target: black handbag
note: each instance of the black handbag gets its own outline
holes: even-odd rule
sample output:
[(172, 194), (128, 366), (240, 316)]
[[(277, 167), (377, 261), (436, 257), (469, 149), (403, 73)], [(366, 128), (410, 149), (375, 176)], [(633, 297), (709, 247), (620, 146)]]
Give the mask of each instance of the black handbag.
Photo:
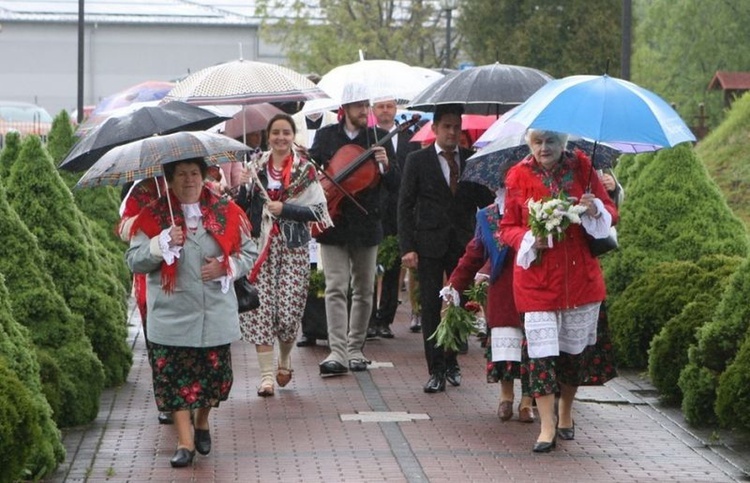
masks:
[(250, 283), (250, 282), (245, 275), (234, 282), (234, 286), (238, 303), (238, 312), (241, 313), (256, 309), (260, 306), (259, 295), (256, 287)]
[(605, 238), (601, 238), (597, 239), (587, 235), (588, 243), (591, 254), (595, 257), (599, 257), (618, 248), (618, 242), (616, 236), (611, 232), (609, 236)]

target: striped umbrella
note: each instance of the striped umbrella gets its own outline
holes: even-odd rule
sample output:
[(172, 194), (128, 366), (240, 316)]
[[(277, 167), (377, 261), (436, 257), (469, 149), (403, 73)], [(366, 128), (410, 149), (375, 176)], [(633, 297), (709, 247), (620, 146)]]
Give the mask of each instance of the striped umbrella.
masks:
[(162, 165), (180, 160), (200, 157), (205, 158), (208, 165), (238, 161), (236, 153), (251, 150), (247, 145), (220, 134), (201, 131), (183, 131), (161, 136), (154, 136), (136, 141), (113, 148), (96, 161), (79, 180), (75, 187), (80, 188), (108, 185), (113, 186), (140, 179), (162, 175)]

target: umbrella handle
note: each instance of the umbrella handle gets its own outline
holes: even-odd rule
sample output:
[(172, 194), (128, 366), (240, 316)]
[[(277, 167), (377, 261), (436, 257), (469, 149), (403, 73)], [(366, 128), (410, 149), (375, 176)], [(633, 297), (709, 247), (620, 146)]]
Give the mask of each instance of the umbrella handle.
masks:
[(166, 196), (167, 198), (168, 206), (172, 223), (172, 226), (176, 226), (175, 224), (175, 220), (171, 201), (171, 197), (169, 193), (169, 189), (167, 188)]
[(595, 171), (594, 166), (594, 161), (596, 153), (596, 151), (598, 143), (599, 142), (595, 141), (593, 146), (591, 160), (591, 166), (590, 170), (587, 184), (586, 189), (586, 193), (591, 193), (591, 183), (592, 177)]

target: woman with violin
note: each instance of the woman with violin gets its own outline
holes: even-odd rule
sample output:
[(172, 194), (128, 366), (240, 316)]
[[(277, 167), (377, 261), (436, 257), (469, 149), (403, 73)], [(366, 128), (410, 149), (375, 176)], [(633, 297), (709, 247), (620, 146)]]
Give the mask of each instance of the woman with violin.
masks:
[[(250, 274), (250, 279), (258, 289), (260, 308), (240, 314), (240, 326), (243, 340), (255, 343), (261, 376), (257, 394), (262, 397), (273, 396), (275, 383), (282, 387), (286, 386), (292, 378), (291, 353), (304, 311), (310, 271), (308, 245), (311, 237), (308, 223), (317, 222), (325, 226), (331, 225), (324, 193), (318, 181), (315, 167), (293, 150), (296, 126), (288, 114), (277, 114), (269, 120), (267, 131), (270, 150), (263, 153), (252, 168), (243, 172), (242, 183), (248, 183), (251, 170), (255, 171), (250, 197), (243, 186), (238, 202), (248, 211), (252, 225), (252, 237), (258, 240), (260, 254)], [(274, 367), (274, 344), (278, 338), (279, 344), (278, 364)]]
[[(325, 297), (330, 354), (320, 365), (320, 376), (342, 375), (350, 371), (365, 371), (370, 361), (362, 354), (372, 308), (377, 249), (383, 237), (380, 208), (382, 189), (398, 190), (398, 166), (388, 161), (396, 158), (388, 132), (377, 127), (367, 128), (369, 102), (361, 101), (342, 105), (343, 116), (339, 123), (326, 126), (318, 130), (313, 144), (309, 151), (312, 159), (320, 163), (324, 171), (321, 179), (334, 225), (316, 236), (320, 249), (320, 254), (326, 282)], [(350, 286), (351, 290), (351, 311), (348, 310)]]

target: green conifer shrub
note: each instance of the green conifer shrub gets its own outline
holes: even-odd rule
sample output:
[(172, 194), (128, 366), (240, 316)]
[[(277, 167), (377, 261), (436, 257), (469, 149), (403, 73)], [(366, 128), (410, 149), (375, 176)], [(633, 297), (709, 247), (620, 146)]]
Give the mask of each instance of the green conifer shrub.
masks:
[(715, 409), (720, 423), (726, 427), (744, 430), (750, 430), (750, 412), (748, 408), (750, 404), (750, 332), (744, 336), (744, 340), (735, 358), (720, 377), (717, 392)]
[[(609, 254), (603, 261), (610, 304), (614, 304), (628, 286), (656, 263), (679, 260), (695, 261), (712, 254), (746, 257), (748, 253), (748, 241), (745, 227), (729, 208), (723, 196), (690, 146), (684, 143), (674, 148), (661, 150), (655, 154), (639, 155), (634, 158), (636, 167), (620, 162), (616, 172), (633, 170), (627, 178), (626, 198), (621, 208), (618, 229), (620, 249)], [(610, 317), (613, 328), (622, 322), (615, 317)]]
[[(689, 348), (689, 363), (681, 374), (679, 385), (684, 397), (682, 406), (687, 418), (688, 413), (693, 416), (692, 421), (707, 421), (712, 422), (717, 420), (715, 405), (717, 397), (716, 391), (720, 384), (719, 379), (728, 367), (733, 364), (740, 348), (746, 340), (750, 325), (750, 305), (746, 302), (750, 297), (750, 260), (745, 260), (730, 279), (725, 292), (711, 320), (698, 330), (696, 343)], [(722, 404), (722, 411), (730, 411), (731, 404), (725, 400)], [(737, 380), (736, 376), (728, 376), (727, 382), (730, 386)]]
[(36, 237), (46, 256), (47, 268), (54, 279), (62, 281), (57, 287), (73, 312), (84, 317), (86, 334), (104, 367), (106, 386), (120, 385), (125, 379), (132, 363), (132, 353), (127, 343), (127, 313), (126, 306), (127, 294), (112, 272), (102, 253), (103, 248), (87, 229), (85, 218), (74, 202), (70, 191), (60, 177), (49, 156), (42, 147), (40, 142), (32, 136), (25, 139), (17, 161), (12, 168), (7, 186), (9, 203)]
[(76, 141), (73, 128), (69, 114), (66, 110), (61, 110), (54, 119), (47, 139), (46, 148), (53, 160), (55, 166), (59, 165)]
[[(699, 264), (687, 261), (658, 262), (625, 289), (625, 292), (610, 305), (609, 313), (610, 320), (616, 319), (619, 323), (610, 325), (618, 362), (624, 367), (643, 368), (647, 367), (648, 353), (652, 338), (660, 331), (668, 321), (679, 314), (699, 293), (708, 293), (718, 298), (720, 285), (729, 275), (726, 269), (708, 270)], [(736, 266), (737, 260), (724, 257), (730, 263), (729, 268)]]
[(0, 247), (0, 271), (4, 276), (8, 288), (10, 310), (15, 320), (26, 328), (35, 347), (43, 393), (53, 412), (53, 417), (58, 426), (70, 426), (89, 422), (96, 417), (104, 379), (101, 363), (93, 352), (89, 339), (85, 335), (83, 318), (71, 312), (48, 271), (46, 259), (34, 236), (7, 202), (4, 184), (0, 184)]
[[(12, 469), (15, 465), (24, 472), (23, 476), (42, 477), (52, 472), (65, 457), (65, 451), (62, 445), (60, 433), (52, 418), (52, 410), (44, 395), (40, 378), (40, 368), (28, 330), (14, 319), (11, 313), (9, 297), (4, 281), (4, 277), (0, 273), (0, 359), (28, 393), (28, 409), (23, 401), (17, 402), (25, 406), (18, 408), (11, 406), (10, 401), (0, 402), (0, 433), (0, 468), (8, 468), (8, 473), (14, 475), (13, 480), (20, 479), (21, 474)], [(22, 420), (23, 430), (29, 437), (9, 435), (6, 430), (12, 424), (5, 416), (28, 412), (33, 416)], [(13, 390), (3, 386), (0, 390), (0, 400), (4, 394)], [(12, 461), (4, 460), (4, 456), (9, 456)], [(23, 457), (15, 453), (23, 450)], [(0, 375), (0, 382), (7, 378)]]
[(682, 398), (682, 393), (679, 388), (678, 382), (681, 371), (688, 364), (688, 349), (695, 341), (697, 329), (710, 320), (720, 299), (708, 293), (700, 293), (689, 303), (685, 307), (680, 314), (669, 320), (658, 334), (652, 339), (649, 351), (648, 367), (650, 380), (658, 390), (661, 402), (668, 405), (680, 405)]
[(35, 413), (32, 392), (26, 388), (18, 377), (8, 366), (7, 359), (0, 354), (0, 469), (0, 481), (9, 483), (25, 477), (24, 471), (31, 456), (32, 450), (41, 438), (39, 415)]
[(5, 144), (0, 154), (0, 181), (8, 177), (11, 166), (15, 161), (20, 150), (21, 141), (20, 134), (14, 131), (7, 134), (5, 138)]
[(681, 409), (686, 420), (693, 426), (709, 426), (717, 423), (717, 418), (714, 409), (714, 404), (716, 396), (716, 388), (718, 384), (718, 375), (706, 367), (700, 366), (693, 362), (695, 345), (688, 350), (689, 363), (680, 373), (678, 384), (683, 396)]

